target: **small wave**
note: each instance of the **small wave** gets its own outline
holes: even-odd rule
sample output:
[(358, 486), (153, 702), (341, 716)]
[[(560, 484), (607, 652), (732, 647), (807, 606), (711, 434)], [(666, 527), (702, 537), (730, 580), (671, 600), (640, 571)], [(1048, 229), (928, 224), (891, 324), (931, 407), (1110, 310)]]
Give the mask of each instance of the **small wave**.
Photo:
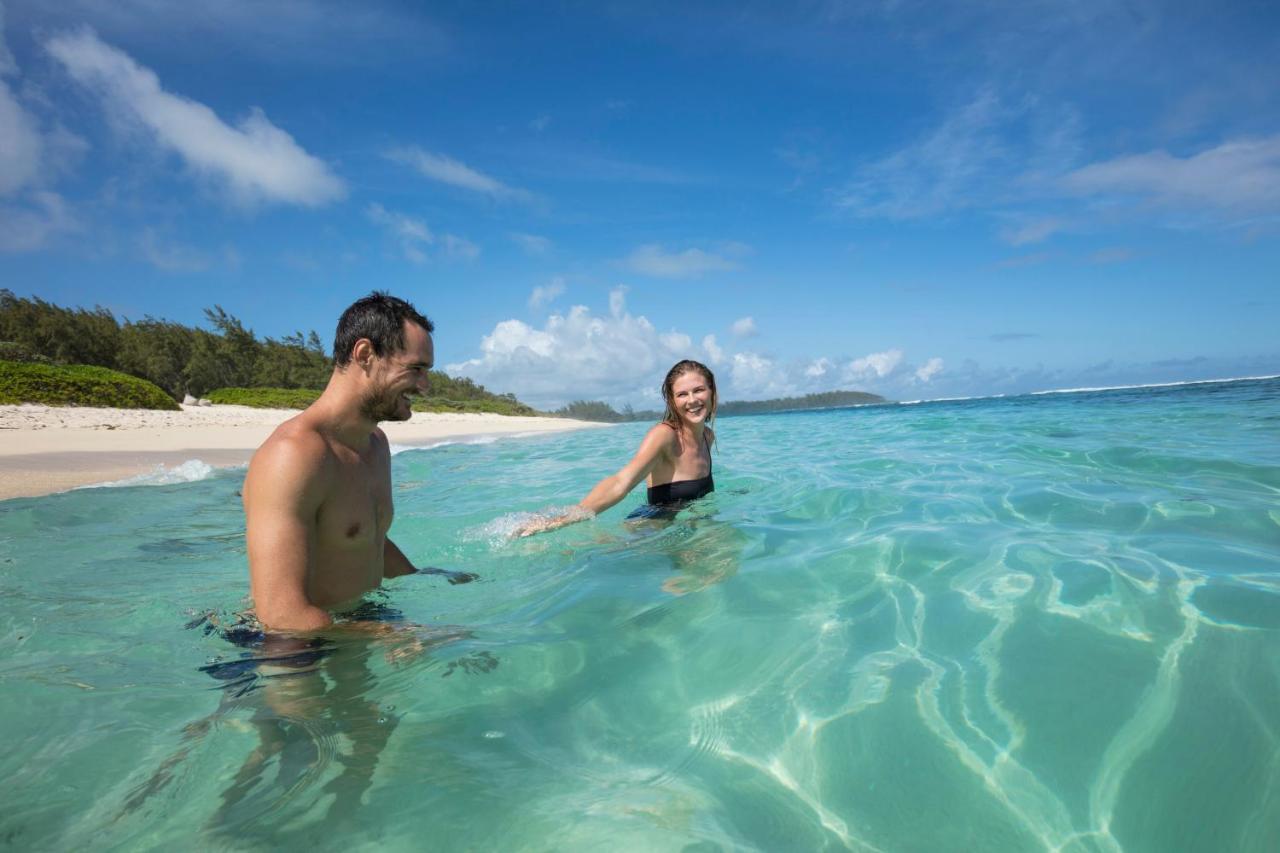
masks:
[(1280, 375), (1237, 377), (1141, 384), (1044, 390), (1029, 393), (1034, 396), (1054, 394), (1063, 394), (1121, 390), (1188, 386), (1193, 385), (1226, 383), (1278, 379)]
[(1006, 397), (1005, 393), (996, 395), (978, 396), (944, 397), (923, 399), (908, 401), (900, 401), (895, 404), (905, 406), (910, 405), (916, 405), (924, 403), (949, 402), (966, 401), (990, 399), (1000, 399)]
[(153, 470), (124, 479), (89, 485), (79, 488), (102, 488), (153, 485), (171, 485), (199, 481), (211, 477), (215, 472), (214, 467), (198, 459), (193, 459), (171, 467), (159, 464)]
[(573, 505), (548, 507), (538, 511), (512, 512), (499, 517), (464, 534), (464, 539), (474, 541), (484, 541), (493, 546), (499, 545), (516, 537), (518, 531), (529, 525), (565, 518), (572, 523), (590, 518), (595, 514), (575, 504)]
[[(450, 438), (419, 445), (402, 445), (393, 443), (389, 445), (390, 454), (394, 456), (404, 452), (436, 449), (442, 447), (456, 445), (468, 446), (473, 445), (486, 445), (495, 443), (501, 436), (493, 435), (480, 435), (464, 438)], [(505, 437), (521, 437), (527, 434), (510, 434)]]

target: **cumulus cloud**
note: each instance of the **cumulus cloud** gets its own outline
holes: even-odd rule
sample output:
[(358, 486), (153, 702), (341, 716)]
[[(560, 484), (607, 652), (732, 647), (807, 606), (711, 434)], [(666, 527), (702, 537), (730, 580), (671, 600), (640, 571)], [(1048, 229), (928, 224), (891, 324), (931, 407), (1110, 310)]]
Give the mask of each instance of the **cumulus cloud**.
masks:
[(381, 226), (398, 243), (403, 257), (413, 263), (422, 264), (431, 259), (427, 249), (434, 246), (440, 255), (449, 258), (472, 260), (480, 255), (480, 248), (470, 241), (452, 234), (436, 235), (424, 221), (402, 213), (391, 211), (377, 203), (371, 203), (366, 209), (366, 216), (373, 222)]
[(103, 42), (88, 29), (51, 38), (44, 46), (74, 80), (97, 94), (108, 111), (118, 118), (145, 129), (160, 145), (177, 153), (193, 171), (227, 188), (240, 203), (276, 202), (315, 207), (345, 197), (344, 183), (322, 161), (303, 150), (288, 133), (272, 124), (260, 109), (255, 108), (235, 127), (227, 125), (206, 105), (164, 90), (157, 75), (119, 50)]
[(828, 357), (820, 357), (810, 362), (804, 369), (804, 375), (812, 379), (819, 379), (827, 375), (836, 365)]
[(521, 398), (537, 406), (556, 407), (574, 399), (604, 400), (617, 405), (644, 400), (657, 405), (655, 390), (663, 373), (678, 354), (671, 349), (674, 344), (688, 344), (687, 336), (661, 335), (645, 317), (632, 315), (625, 306), (625, 288), (615, 288), (610, 295), (610, 315), (596, 316), (584, 305), (573, 306), (567, 313), (553, 313), (540, 329), (516, 319), (499, 322), (490, 334), (483, 337), (478, 357), (446, 366), (451, 374), (467, 376), (499, 392), (518, 392)]
[(667, 351), (676, 354), (688, 353), (692, 347), (692, 339), (689, 335), (682, 333), (673, 331), (659, 335), (659, 341)]
[(528, 306), (531, 311), (539, 311), (565, 292), (566, 286), (563, 278), (557, 276), (546, 285), (535, 286), (529, 298)]
[(750, 316), (746, 316), (735, 321), (732, 325), (731, 329), (734, 336), (740, 338), (754, 337), (758, 332), (754, 319)]
[(916, 370), (914, 374), (915, 378), (921, 382), (929, 382), (939, 373), (943, 370), (943, 359), (936, 357), (932, 357), (925, 364)]
[(772, 358), (754, 352), (741, 352), (734, 354), (730, 363), (729, 391), (734, 399), (756, 399), (789, 396), (795, 394), (796, 386), (789, 378), (786, 371)]
[(426, 178), (497, 199), (530, 199), (530, 194), (523, 190), (511, 187), (498, 180), (446, 155), (430, 152), (415, 145), (390, 150), (386, 155), (391, 160), (409, 166)]
[(702, 343), (703, 349), (706, 353), (709, 363), (713, 366), (717, 365), (723, 361), (724, 357), (723, 349), (720, 347), (714, 334), (709, 334), (704, 337)]
[(903, 361), (904, 353), (899, 349), (891, 349), (881, 352), (873, 353), (851, 361), (846, 367), (846, 375), (851, 379), (884, 378), (894, 371)]
[(725, 255), (730, 252), (741, 255), (745, 248), (739, 244), (732, 244), (727, 252), (719, 254), (692, 247), (681, 251), (669, 251), (659, 244), (646, 244), (636, 248), (624, 261), (625, 266), (632, 271), (643, 275), (664, 278), (695, 278), (708, 273), (732, 271), (739, 268), (739, 263)]
[(1191, 156), (1179, 157), (1162, 150), (1121, 157), (1088, 165), (1064, 175), (1061, 182), (1067, 190), (1078, 194), (1131, 196), (1164, 206), (1195, 209), (1206, 206), (1237, 213), (1280, 211), (1280, 133), (1269, 137), (1229, 141)]

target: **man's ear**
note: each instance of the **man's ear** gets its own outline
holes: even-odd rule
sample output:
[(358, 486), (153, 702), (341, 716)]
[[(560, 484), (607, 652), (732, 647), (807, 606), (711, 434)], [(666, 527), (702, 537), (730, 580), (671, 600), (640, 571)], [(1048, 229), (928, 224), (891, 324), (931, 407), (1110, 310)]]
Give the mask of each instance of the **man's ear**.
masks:
[(359, 338), (353, 346), (352, 351), (352, 362), (358, 365), (364, 370), (368, 370), (376, 357), (376, 353), (370, 340), (366, 338)]

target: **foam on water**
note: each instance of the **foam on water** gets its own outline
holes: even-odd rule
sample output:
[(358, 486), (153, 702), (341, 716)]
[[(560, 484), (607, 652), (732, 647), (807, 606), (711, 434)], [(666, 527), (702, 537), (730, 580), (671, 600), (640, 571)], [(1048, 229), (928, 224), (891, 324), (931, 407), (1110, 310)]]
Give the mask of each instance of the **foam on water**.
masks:
[(600, 517), (531, 538), (512, 538), (523, 525), (559, 514), (632, 455), (648, 424), (397, 454), (395, 542), (419, 564), (476, 573), (472, 584), (426, 573), (389, 581), (369, 617), (404, 616), (375, 639), (280, 651), (263, 671), (218, 632), (245, 603), (245, 553), (235, 478), (214, 477), (165, 489), (86, 491), (0, 503), (0, 726), (6, 732), (4, 838), (15, 849), (143, 848), (328, 849), (341, 842), (387, 849), (543, 849), (1268, 851), (1280, 832), (1280, 380), (1253, 381), (728, 418), (718, 428), (716, 491), (668, 523), (624, 523), (642, 488)]
[(150, 471), (120, 480), (87, 485), (78, 488), (83, 489), (143, 486), (170, 485), (202, 481), (214, 475), (216, 468), (198, 459), (192, 459), (173, 466), (157, 465)]

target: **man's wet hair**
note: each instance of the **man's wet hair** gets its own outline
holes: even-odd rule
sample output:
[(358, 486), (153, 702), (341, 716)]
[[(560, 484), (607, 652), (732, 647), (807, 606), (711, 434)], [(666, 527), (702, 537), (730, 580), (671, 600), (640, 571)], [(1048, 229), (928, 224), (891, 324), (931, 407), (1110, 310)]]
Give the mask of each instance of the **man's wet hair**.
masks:
[(376, 355), (380, 357), (401, 352), (404, 348), (404, 322), (412, 322), (430, 333), (434, 331), (434, 324), (407, 301), (380, 291), (374, 291), (370, 295), (360, 299), (345, 310), (339, 319), (334, 340), (333, 359), (335, 367), (344, 368), (351, 362), (353, 348), (358, 339), (369, 339)]

